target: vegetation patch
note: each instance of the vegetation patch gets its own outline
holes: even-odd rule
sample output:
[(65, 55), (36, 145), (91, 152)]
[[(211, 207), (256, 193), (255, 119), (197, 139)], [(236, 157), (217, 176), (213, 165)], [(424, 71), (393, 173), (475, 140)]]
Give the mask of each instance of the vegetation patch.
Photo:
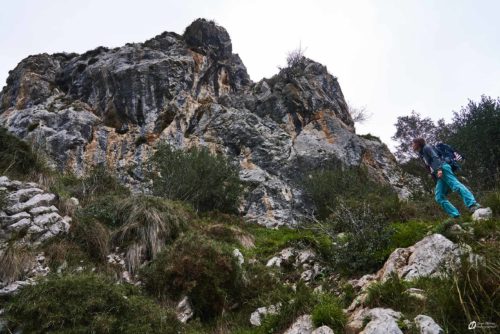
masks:
[(343, 329), (347, 322), (347, 318), (344, 312), (340, 301), (336, 298), (328, 294), (324, 294), (319, 297), (319, 303), (315, 305), (312, 311), (312, 319), (314, 326), (319, 327), (325, 325), (331, 328), (335, 332), (341, 333)]
[(45, 161), (41, 155), (34, 152), (31, 145), (9, 133), (6, 128), (0, 127), (0, 154), (0, 175), (8, 175), (14, 178), (20, 178), (22, 179), (33, 174), (45, 171), (47, 168)]
[(187, 295), (191, 301), (195, 314), (205, 321), (220, 315), (224, 309), (228, 309), (232, 305), (239, 301), (243, 288), (243, 280), (242, 271), (232, 253), (232, 249), (223, 244), (209, 239), (199, 234), (189, 233), (177, 239), (172, 246), (163, 251), (143, 272), (143, 276), (146, 287), (149, 292), (162, 300), (171, 299), (177, 300), (183, 295)]
[(113, 241), (114, 245), (122, 247), (126, 249), (127, 262), (129, 271), (135, 272), (141, 263), (147, 260), (154, 259), (159, 252), (163, 249), (166, 244), (172, 241), (186, 228), (189, 215), (185, 208), (179, 204), (165, 199), (151, 196), (140, 195), (123, 199), (117, 203), (116, 210), (119, 227), (113, 233)]
[(323, 225), (324, 231), (332, 240), (333, 250), (333, 266), (340, 272), (348, 276), (355, 274), (370, 272), (379, 269), (385, 259), (385, 251), (388, 247), (391, 239), (392, 231), (382, 216), (373, 211), (368, 204), (349, 206), (343, 202), (338, 208)]
[[(470, 264), (464, 259), (460, 270), (443, 278), (422, 278), (409, 282), (400, 280), (395, 274), (383, 283), (377, 283), (369, 287), (366, 303), (370, 307), (388, 307), (403, 312), (408, 318), (412, 318), (419, 314), (429, 315), (449, 333), (466, 333), (471, 332), (466, 328), (471, 321), (499, 323), (500, 317), (499, 306), (500, 301), (498, 281), (500, 274), (497, 251), (497, 258), (488, 260), (480, 264)], [(407, 292), (409, 288), (417, 288), (422, 290), (425, 296), (422, 300)]]
[(135, 333), (178, 333), (179, 325), (174, 315), (142, 296), (132, 287), (117, 284), (103, 277), (93, 274), (79, 274), (81, 275), (54, 276), (41, 280), (35, 285), (26, 286), (7, 304), (6, 311), (9, 327), (13, 332), (15, 328), (22, 328), (23, 332), (32, 333)]
[(373, 208), (377, 208), (381, 214), (390, 215), (392, 211), (398, 213), (400, 210), (393, 210), (400, 205), (396, 193), (387, 185), (383, 185), (370, 179), (366, 170), (361, 168), (339, 168), (324, 169), (316, 171), (304, 179), (303, 184), (305, 190), (312, 200), (316, 207), (317, 211), (317, 215), (319, 219), (326, 219), (338, 206), (340, 200), (349, 201), (353, 204), (361, 202), (371, 203)]

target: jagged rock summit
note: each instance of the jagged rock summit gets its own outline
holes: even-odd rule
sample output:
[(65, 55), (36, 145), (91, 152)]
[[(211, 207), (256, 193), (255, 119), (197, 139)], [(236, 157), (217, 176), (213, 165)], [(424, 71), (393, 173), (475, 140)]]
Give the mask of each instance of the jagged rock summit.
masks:
[(298, 183), (313, 169), (335, 163), (347, 166), (366, 166), (372, 177), (393, 186), (403, 198), (409, 194), (407, 183), (393, 156), (384, 144), (356, 135), (353, 122), (337, 79), (329, 74), (325, 66), (305, 58), (269, 79), (252, 82), (240, 57), (232, 52), (231, 40), (226, 30), (210, 21), (199, 19), (187, 27), (183, 35), (165, 32), (143, 43), (135, 43), (112, 49), (100, 47), (80, 55), (75, 53), (41, 54), (27, 57), (11, 72), (0, 95), (0, 124), (17, 136), (40, 146), (48, 153), (56, 167), (82, 174), (91, 166), (103, 163), (116, 172), (123, 181), (138, 190), (144, 178), (142, 167), (144, 162), (160, 143), (166, 142), (180, 149), (201, 145), (230, 156), (240, 167), (240, 178), (248, 184), (249, 192), (242, 206), (242, 213), (249, 219), (268, 226), (294, 225), (300, 216), (310, 214), (312, 208), (304, 199)]

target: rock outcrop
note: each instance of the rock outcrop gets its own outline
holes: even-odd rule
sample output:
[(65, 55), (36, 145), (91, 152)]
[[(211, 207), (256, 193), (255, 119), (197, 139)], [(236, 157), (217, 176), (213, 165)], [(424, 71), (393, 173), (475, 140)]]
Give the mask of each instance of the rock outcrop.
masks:
[(168, 143), (180, 149), (201, 145), (229, 156), (240, 168), (240, 178), (248, 184), (249, 193), (241, 209), (247, 218), (267, 226), (294, 225), (299, 217), (312, 213), (311, 205), (304, 200), (299, 183), (312, 169), (331, 165), (366, 166), (372, 178), (392, 185), (402, 197), (409, 196), (411, 187), (385, 144), (356, 135), (353, 122), (337, 79), (329, 74), (325, 66), (305, 58), (293, 66), (282, 70), (272, 78), (253, 84), (240, 57), (232, 52), (231, 40), (226, 30), (212, 22), (200, 19), (192, 23), (182, 35), (166, 32), (143, 43), (135, 43), (112, 49), (100, 47), (82, 54), (67, 53), (34, 55), (23, 60), (12, 70), (0, 95), (0, 124), (17, 136), (33, 143), (46, 151), (56, 167), (82, 174), (91, 166), (102, 163), (115, 170), (123, 181), (139, 191), (143, 179), (143, 163), (160, 143)]
[(43, 190), (35, 183), (10, 180), (5, 176), (0, 176), (0, 190), (6, 194), (6, 206), (0, 209), (0, 296), (13, 294), (21, 287), (34, 282), (36, 277), (47, 275), (50, 270), (45, 261), (44, 253), (35, 253), (36, 247), (46, 240), (68, 232), (70, 226), (71, 218), (67, 216), (61, 217), (58, 208), (54, 206), (56, 200), (56, 196)]

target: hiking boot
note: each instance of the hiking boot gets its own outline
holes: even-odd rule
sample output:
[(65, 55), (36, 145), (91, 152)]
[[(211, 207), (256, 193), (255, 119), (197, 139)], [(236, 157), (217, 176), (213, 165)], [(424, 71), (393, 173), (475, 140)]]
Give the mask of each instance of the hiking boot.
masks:
[(477, 209), (481, 208), (481, 205), (478, 203), (476, 203), (474, 204), (469, 207), (469, 211), (472, 213), (474, 213)]

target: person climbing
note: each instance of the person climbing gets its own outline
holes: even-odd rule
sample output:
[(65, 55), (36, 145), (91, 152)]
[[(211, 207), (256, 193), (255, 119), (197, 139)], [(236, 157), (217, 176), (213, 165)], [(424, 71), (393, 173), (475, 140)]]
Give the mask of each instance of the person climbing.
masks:
[(435, 200), (454, 221), (458, 221), (460, 217), (460, 213), (457, 209), (446, 197), (450, 190), (454, 192), (457, 192), (470, 212), (472, 213), (481, 206), (475, 199), (471, 191), (458, 180), (450, 165), (442, 160), (432, 145), (427, 144), (424, 138), (415, 138), (412, 142), (412, 148), (420, 157), (424, 162), (436, 182), (435, 191)]

